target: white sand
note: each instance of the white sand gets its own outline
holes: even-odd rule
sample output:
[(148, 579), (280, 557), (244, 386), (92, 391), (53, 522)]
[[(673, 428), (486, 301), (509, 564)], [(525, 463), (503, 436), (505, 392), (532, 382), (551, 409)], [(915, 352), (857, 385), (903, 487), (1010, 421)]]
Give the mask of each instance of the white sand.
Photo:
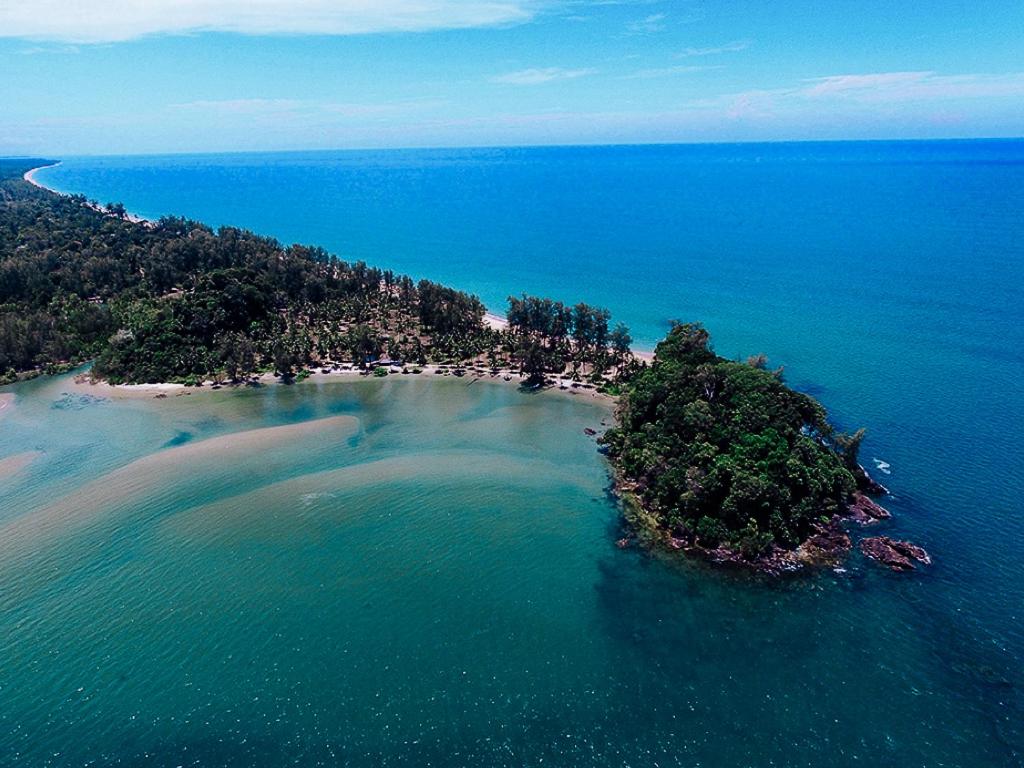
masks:
[(507, 319), (494, 313), (486, 312), (483, 319), (483, 324), (492, 330), (502, 331), (507, 329), (509, 324)]
[(53, 164), (32, 169), (27, 172), (23, 175), (23, 179), (27, 182), (41, 189), (45, 189), (56, 193), (56, 190), (51, 190), (40, 183), (35, 178), (35, 174), (44, 168), (53, 167), (60, 164), (59, 162)]

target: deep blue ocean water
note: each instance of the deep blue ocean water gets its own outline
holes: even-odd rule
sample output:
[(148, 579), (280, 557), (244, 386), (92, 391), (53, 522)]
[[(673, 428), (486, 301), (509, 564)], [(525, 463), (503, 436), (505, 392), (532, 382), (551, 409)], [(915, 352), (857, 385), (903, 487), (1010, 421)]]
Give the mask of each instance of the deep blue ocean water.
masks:
[[(734, 722), (721, 710), (701, 722), (708, 749), (682, 752), (709, 761), (715, 738), (751, 743), (724, 752), (726, 765), (762, 753), (779, 765), (1021, 765), (1024, 746), (1024, 448), (1024, 141), (984, 141), (564, 148), (263, 154), (63, 159), (62, 165), (38, 173), (40, 183), (107, 202), (117, 200), (147, 218), (179, 213), (213, 225), (234, 224), (287, 241), (322, 245), (341, 256), (452, 284), (478, 294), (499, 313), (508, 294), (524, 291), (608, 306), (643, 346), (652, 346), (674, 319), (704, 321), (719, 352), (734, 357), (765, 351), (793, 385), (819, 397), (843, 429), (866, 425), (865, 463), (886, 462), (894, 520), (883, 533), (915, 540), (931, 551), (936, 564), (919, 575), (895, 577), (865, 569), (865, 579), (827, 584), (828, 599), (811, 600), (807, 593), (729, 591), (714, 574), (690, 574), (683, 582), (650, 564), (639, 570), (613, 567), (599, 587), (606, 623), (592, 631), (613, 636), (637, 687), (615, 700), (630, 733), (592, 734), (604, 751), (615, 737), (630, 745), (645, 722), (664, 735), (687, 702), (664, 691), (693, 690), (692, 702), (700, 711), (702, 685), (737, 710)], [(785, 740), (795, 733), (821, 738), (824, 754), (787, 753)], [(640, 587), (682, 594), (671, 606), (638, 598)], [(644, 689), (672, 711), (643, 711)], [(711, 641), (745, 655), (730, 662), (714, 651)], [(555, 740), (559, 725), (544, 720), (536, 732)], [(698, 612), (713, 611), (703, 640)], [(761, 654), (774, 669), (758, 669)], [(738, 696), (749, 685), (752, 701)]]

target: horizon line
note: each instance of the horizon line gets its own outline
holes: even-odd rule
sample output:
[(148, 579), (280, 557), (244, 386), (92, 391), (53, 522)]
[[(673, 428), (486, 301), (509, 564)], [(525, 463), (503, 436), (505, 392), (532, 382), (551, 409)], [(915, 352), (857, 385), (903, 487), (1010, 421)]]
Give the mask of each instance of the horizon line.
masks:
[(77, 158), (128, 157), (164, 157), (218, 155), (285, 154), (344, 152), (404, 152), (427, 151), (596, 148), (633, 147), (710, 146), (744, 146), (806, 144), (811, 145), (834, 144), (931, 143), (1024, 141), (1024, 134), (1015, 136), (974, 136), (931, 138), (917, 137), (833, 139), (792, 139), (681, 141), (653, 141), (574, 143), (433, 145), (421, 146), (313, 148), (173, 151), (159, 152), (47, 153), (17, 155), (0, 155), (0, 160), (21, 160), (44, 159), (50, 157)]

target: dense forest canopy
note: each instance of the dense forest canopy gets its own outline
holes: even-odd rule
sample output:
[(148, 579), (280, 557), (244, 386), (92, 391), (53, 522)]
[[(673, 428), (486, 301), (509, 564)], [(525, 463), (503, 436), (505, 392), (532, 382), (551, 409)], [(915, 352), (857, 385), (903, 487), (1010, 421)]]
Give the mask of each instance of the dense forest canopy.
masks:
[(658, 346), (654, 364), (633, 376), (619, 411), (619, 424), (603, 438), (625, 482), (660, 526), (677, 538), (709, 548), (724, 545), (755, 558), (773, 546), (791, 550), (807, 539), (817, 525), (845, 512), (861, 473), (855, 451), (863, 432), (852, 438), (834, 435), (822, 406), (811, 397), (792, 390), (781, 381), (781, 373), (765, 370), (763, 355), (741, 362), (724, 359), (713, 353), (707, 331), (699, 324), (677, 324)]

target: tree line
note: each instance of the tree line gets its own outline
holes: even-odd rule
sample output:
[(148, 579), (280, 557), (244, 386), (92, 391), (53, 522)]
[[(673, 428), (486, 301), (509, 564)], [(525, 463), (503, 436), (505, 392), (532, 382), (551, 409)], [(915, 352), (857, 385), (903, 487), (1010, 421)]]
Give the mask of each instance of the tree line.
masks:
[(274, 371), (286, 377), (312, 367), (344, 361), (363, 367), (385, 359), (424, 365), (431, 363), (517, 368), (535, 384), (562, 373), (608, 385), (624, 376), (632, 359), (628, 330), (620, 325), (609, 331), (609, 312), (582, 304), (569, 308), (557, 302), (529, 297), (510, 299), (508, 331), (493, 330), (483, 322), (485, 308), (477, 297), (427, 280), (419, 281), (362, 263), (346, 263), (318, 247), (284, 246), (273, 239), (228, 226), (215, 230), (182, 217), (165, 217), (153, 223), (130, 221), (122, 204), (100, 206), (80, 196), (62, 197), (25, 183), (20, 175), (41, 161), (0, 161), (0, 378), (8, 381), (28, 372), (52, 372), (94, 359), (93, 373), (114, 383), (173, 381), (196, 384), (204, 380), (239, 380), (257, 372)]

